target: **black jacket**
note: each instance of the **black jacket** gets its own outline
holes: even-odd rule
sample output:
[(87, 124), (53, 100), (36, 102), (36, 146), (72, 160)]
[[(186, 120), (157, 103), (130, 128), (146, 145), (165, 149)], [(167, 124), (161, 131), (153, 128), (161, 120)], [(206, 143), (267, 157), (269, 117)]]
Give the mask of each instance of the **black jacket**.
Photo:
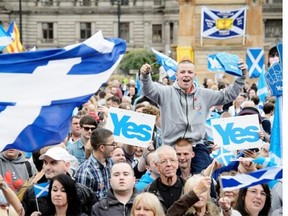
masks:
[(125, 205), (117, 200), (114, 194), (112, 189), (110, 188), (108, 192), (107, 197), (103, 198), (92, 207), (92, 212), (91, 216), (130, 216), (131, 209), (133, 204), (133, 201), (135, 197), (138, 193), (136, 189), (134, 189), (133, 194), (130, 199)]
[[(83, 212), (88, 215), (90, 215), (92, 206), (94, 205), (97, 200), (96, 199), (96, 195), (92, 190), (85, 186), (75, 182), (76, 184), (77, 193), (79, 197), (81, 203), (80, 204), (82, 208), (82, 212)], [(22, 204), (25, 210), (25, 216), (29, 216), (35, 211), (37, 211), (36, 199), (34, 191), (33, 185), (30, 185), (25, 192), (23, 198)], [(43, 216), (47, 216), (52, 215), (51, 209), (52, 211), (52, 209), (48, 203), (48, 196), (44, 196), (37, 199), (39, 210), (42, 214)]]

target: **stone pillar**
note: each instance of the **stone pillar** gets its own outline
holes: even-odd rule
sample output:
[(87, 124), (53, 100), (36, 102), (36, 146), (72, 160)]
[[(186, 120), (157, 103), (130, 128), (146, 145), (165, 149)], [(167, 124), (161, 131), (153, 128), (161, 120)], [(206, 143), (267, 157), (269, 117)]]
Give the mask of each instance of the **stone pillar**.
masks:
[(173, 39), (172, 44), (177, 44), (178, 38), (179, 26), (177, 21), (176, 20), (173, 24)]
[(178, 42), (178, 46), (190, 46), (192, 47), (195, 43), (195, 0), (178, 0), (179, 4), (179, 27)]
[(264, 42), (263, 25), (262, 12), (262, 8), (263, 0), (247, 0), (247, 4), (248, 8), (246, 16), (247, 17), (246, 28), (246, 32), (247, 36), (245, 45), (248, 47), (262, 47)]
[(151, 30), (148, 28), (150, 27), (149, 22), (144, 22), (144, 46), (145, 48), (149, 48), (151, 43), (151, 35), (150, 37)]
[(164, 41), (165, 49), (164, 51), (165, 55), (169, 56), (170, 50), (170, 24), (169, 22), (165, 22), (164, 27)]

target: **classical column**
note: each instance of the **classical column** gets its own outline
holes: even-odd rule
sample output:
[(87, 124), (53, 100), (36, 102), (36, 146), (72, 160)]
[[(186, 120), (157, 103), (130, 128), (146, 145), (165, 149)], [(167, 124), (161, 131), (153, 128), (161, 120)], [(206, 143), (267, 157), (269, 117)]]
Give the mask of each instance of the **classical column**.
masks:
[(170, 24), (169, 22), (165, 22), (164, 25), (164, 41), (165, 49), (164, 53), (167, 55), (169, 55), (170, 49)]

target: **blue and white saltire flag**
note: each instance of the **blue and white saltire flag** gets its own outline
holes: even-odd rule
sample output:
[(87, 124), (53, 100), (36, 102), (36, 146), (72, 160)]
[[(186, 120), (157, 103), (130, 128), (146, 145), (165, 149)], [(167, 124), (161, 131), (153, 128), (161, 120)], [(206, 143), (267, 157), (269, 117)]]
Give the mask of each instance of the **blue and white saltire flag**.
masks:
[(224, 70), (224, 69), (219, 62), (216, 57), (216, 54), (210, 54), (208, 57), (208, 70), (214, 72), (223, 72)]
[(136, 73), (136, 82), (137, 94), (138, 96), (142, 96), (142, 89), (141, 82), (139, 78), (139, 73)]
[(257, 158), (250, 160), (253, 162), (263, 166), (264, 167), (272, 167), (277, 166), (277, 162), (276, 164), (274, 160), (272, 159), (274, 158), (264, 157), (257, 157)]
[(212, 112), (208, 115), (210, 116), (206, 119), (205, 126), (206, 133), (207, 139), (208, 141), (212, 141), (214, 140), (212, 130), (211, 123), (211, 119), (220, 118), (220, 115), (219, 114), (215, 112)]
[(262, 69), (263, 67), (262, 73), (261, 71), (260, 75), (258, 79), (258, 82), (257, 86), (258, 88), (257, 92), (257, 96), (258, 96), (261, 102), (262, 106), (263, 106), (266, 101), (266, 98), (268, 94), (268, 90), (265, 77), (265, 66), (263, 63)]
[(252, 186), (260, 184), (268, 183), (274, 180), (283, 178), (282, 177), (283, 173), (282, 167), (276, 166), (278, 167), (269, 167), (265, 168), (245, 174), (238, 174), (234, 176), (220, 176), (220, 181), (219, 179), (220, 184), (224, 191), (230, 191)]
[(169, 79), (174, 80), (172, 81), (176, 80), (176, 76), (175, 75), (177, 71), (178, 63), (176, 61), (162, 53), (157, 51), (156, 50), (152, 48), (152, 50), (155, 56), (156, 56), (157, 62), (160, 65), (162, 65), (165, 71), (169, 77)]
[(201, 14), (201, 37), (209, 38), (218, 39), (224, 39), (238, 37), (245, 35), (246, 21), (246, 7), (228, 11), (224, 11), (209, 9), (206, 7), (202, 7)]
[(38, 198), (43, 197), (48, 195), (49, 189), (49, 182), (43, 182), (45, 183), (34, 184), (33, 189), (34, 187), (34, 193), (36, 198)]
[(75, 107), (79, 106), (84, 103), (98, 90), (102, 83), (105, 83), (116, 68), (120, 62), (126, 50), (126, 43), (121, 39), (116, 38), (112, 39), (104, 39), (101, 31), (82, 43), (69, 46), (60, 49), (42, 50), (31, 52), (25, 52), (13, 54), (4, 54), (0, 56), (0, 107), (2, 111), (0, 113), (0, 150), (11, 148), (19, 149), (27, 152), (31, 152), (44, 146), (55, 144), (62, 142), (67, 135), (69, 128), (72, 113)]
[(263, 65), (265, 65), (264, 60), (264, 52), (262, 48), (248, 48), (246, 52), (246, 62), (248, 69), (250, 79), (251, 78), (258, 78), (261, 74), (263, 72)]
[(225, 166), (227, 166), (234, 158), (235, 160), (235, 156), (232, 151), (227, 150), (221, 146), (220, 147), (217, 152), (213, 153), (212, 152), (212, 157), (216, 159), (217, 161)]
[(4, 50), (2, 49), (4, 48), (8, 45), (12, 43), (13, 40), (12, 39), (10, 35), (5, 31), (1, 25), (0, 26), (0, 51)]

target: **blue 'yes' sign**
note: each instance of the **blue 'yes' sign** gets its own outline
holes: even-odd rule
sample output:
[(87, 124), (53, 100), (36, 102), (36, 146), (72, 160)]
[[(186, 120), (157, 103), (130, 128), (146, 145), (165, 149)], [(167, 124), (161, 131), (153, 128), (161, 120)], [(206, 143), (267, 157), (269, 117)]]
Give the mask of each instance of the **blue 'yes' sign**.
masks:
[(154, 126), (156, 117), (152, 115), (149, 115), (128, 110), (113, 108), (111, 107), (109, 110), (109, 116), (106, 124), (106, 128), (111, 130), (113, 133), (115, 141), (121, 143), (139, 146), (143, 147), (147, 147), (152, 139), (153, 131)]
[(244, 116), (239, 116), (228, 118), (211, 119), (211, 123), (214, 142), (219, 145), (223, 145), (224, 148), (228, 150), (235, 150), (242, 149), (257, 148), (263, 145), (263, 141), (260, 139), (258, 134), (260, 130), (259, 123), (257, 115), (248, 115)]

